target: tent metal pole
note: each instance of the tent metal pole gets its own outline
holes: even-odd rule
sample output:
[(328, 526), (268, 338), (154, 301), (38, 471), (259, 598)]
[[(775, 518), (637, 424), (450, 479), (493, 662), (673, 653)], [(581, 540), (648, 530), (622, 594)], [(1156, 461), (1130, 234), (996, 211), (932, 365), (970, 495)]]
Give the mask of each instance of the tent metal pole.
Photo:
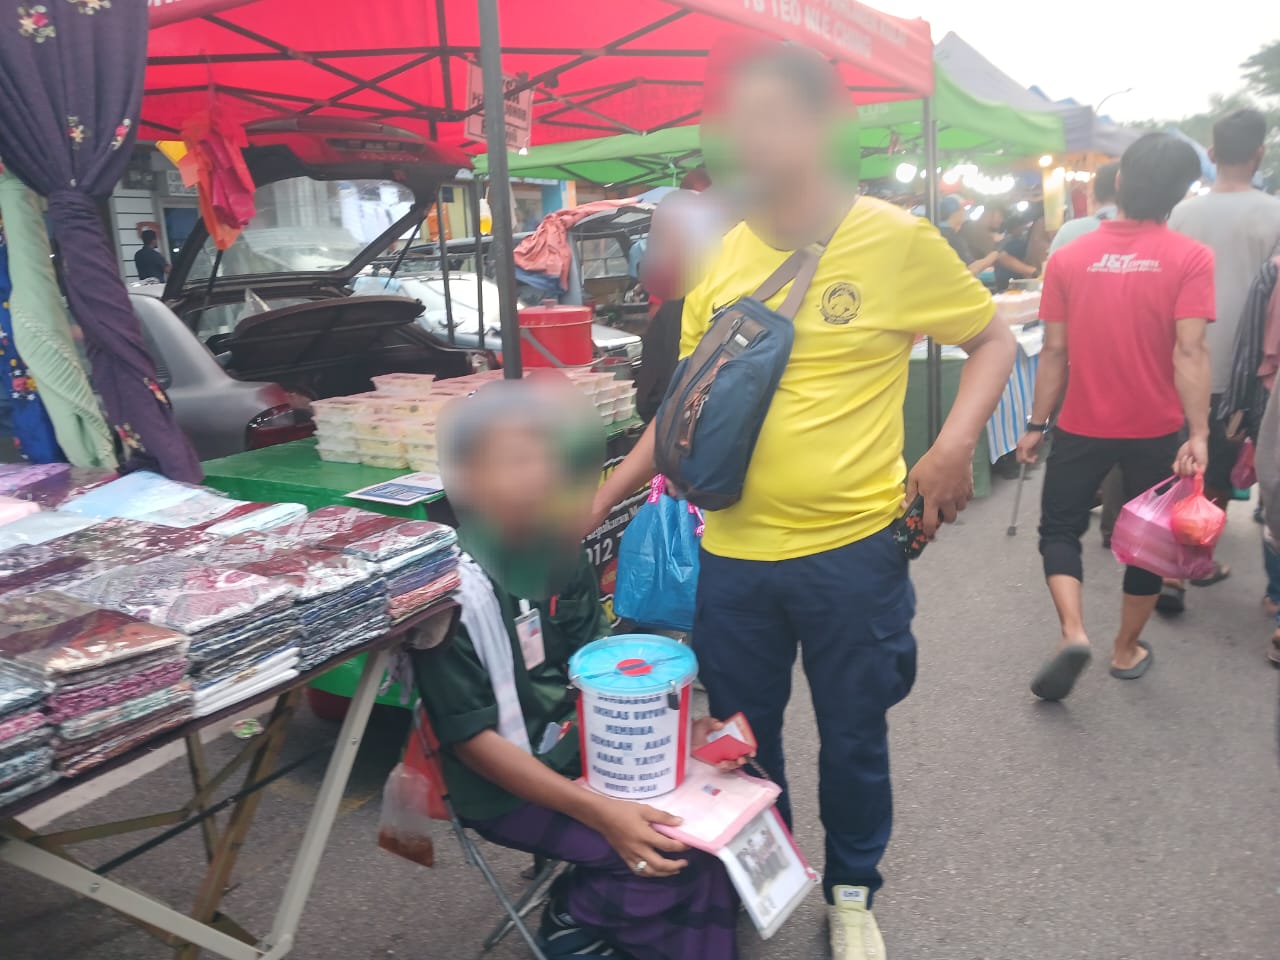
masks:
[[(933, 112), (932, 97), (923, 99), (922, 118), (927, 215), (932, 223), (937, 224), (939, 203), (937, 170), (938, 162), (937, 127)], [(931, 447), (940, 432), (943, 417), (942, 408), (942, 365), (941, 346), (933, 338), (929, 338), (927, 346), (927, 431), (928, 443)]]
[(498, 290), (504, 377), (509, 380), (522, 377), (513, 240), (514, 228), (506, 142), (504, 80), (502, 70), (497, 0), (477, 0), (480, 36), (480, 64), (483, 76), (484, 110), (488, 160), (489, 194), (493, 242), (492, 246)]

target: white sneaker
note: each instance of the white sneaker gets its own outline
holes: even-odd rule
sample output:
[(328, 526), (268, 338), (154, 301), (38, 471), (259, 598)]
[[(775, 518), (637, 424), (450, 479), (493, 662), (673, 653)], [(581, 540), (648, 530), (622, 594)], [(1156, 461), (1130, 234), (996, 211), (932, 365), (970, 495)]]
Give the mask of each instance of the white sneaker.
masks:
[(887, 960), (885, 945), (874, 916), (867, 906), (868, 892), (867, 887), (840, 885), (833, 889), (834, 904), (828, 907), (830, 930), (830, 941), (833, 960)]

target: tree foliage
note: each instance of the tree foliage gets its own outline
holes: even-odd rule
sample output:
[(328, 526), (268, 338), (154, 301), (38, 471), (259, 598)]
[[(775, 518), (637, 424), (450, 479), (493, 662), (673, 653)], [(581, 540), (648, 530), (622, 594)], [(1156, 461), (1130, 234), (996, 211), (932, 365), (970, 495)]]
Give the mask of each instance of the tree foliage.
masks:
[(1257, 95), (1263, 98), (1280, 97), (1280, 39), (1261, 48), (1240, 65), (1246, 81), (1250, 89)]

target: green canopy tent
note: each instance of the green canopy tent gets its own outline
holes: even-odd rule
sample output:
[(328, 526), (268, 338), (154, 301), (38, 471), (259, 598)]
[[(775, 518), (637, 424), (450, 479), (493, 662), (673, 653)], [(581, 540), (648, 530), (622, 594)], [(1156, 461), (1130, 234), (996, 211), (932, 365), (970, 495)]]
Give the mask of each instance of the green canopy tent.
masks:
[[(625, 185), (643, 186), (676, 183), (685, 171), (701, 164), (700, 127), (683, 125), (646, 134), (626, 134), (590, 140), (533, 147), (524, 154), (509, 154), (509, 175), (523, 178), (585, 181), (606, 186)], [(970, 158), (1011, 158), (1061, 152), (1065, 147), (1061, 117), (1052, 114), (1024, 111), (972, 97), (952, 82), (941, 68), (935, 68), (935, 91), (933, 102), (939, 153)], [(918, 160), (924, 148), (923, 102), (916, 100), (867, 105), (858, 109), (861, 146), (861, 177), (868, 179), (892, 175), (897, 164), (912, 156)], [(477, 170), (485, 171), (485, 156), (477, 157)]]

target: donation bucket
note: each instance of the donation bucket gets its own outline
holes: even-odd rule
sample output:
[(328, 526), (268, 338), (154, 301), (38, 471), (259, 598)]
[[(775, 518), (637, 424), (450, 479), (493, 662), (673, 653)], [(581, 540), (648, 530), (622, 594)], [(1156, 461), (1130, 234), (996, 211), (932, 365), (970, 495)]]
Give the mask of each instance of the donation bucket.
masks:
[(661, 635), (627, 634), (594, 641), (583, 648), (570, 659), (570, 680), (581, 692), (578, 704), (582, 762), (588, 784), (599, 793), (624, 798), (650, 798), (674, 791), (685, 778), (691, 723), (690, 688), (697, 671), (696, 657), (688, 647)]
[(579, 366), (592, 363), (594, 355), (591, 331), (593, 312), (590, 307), (562, 305), (547, 300), (543, 305), (524, 308), (519, 311), (519, 325), (521, 329), (521, 362), (524, 368), (553, 367), (557, 365), (535, 346), (531, 338), (563, 366)]

